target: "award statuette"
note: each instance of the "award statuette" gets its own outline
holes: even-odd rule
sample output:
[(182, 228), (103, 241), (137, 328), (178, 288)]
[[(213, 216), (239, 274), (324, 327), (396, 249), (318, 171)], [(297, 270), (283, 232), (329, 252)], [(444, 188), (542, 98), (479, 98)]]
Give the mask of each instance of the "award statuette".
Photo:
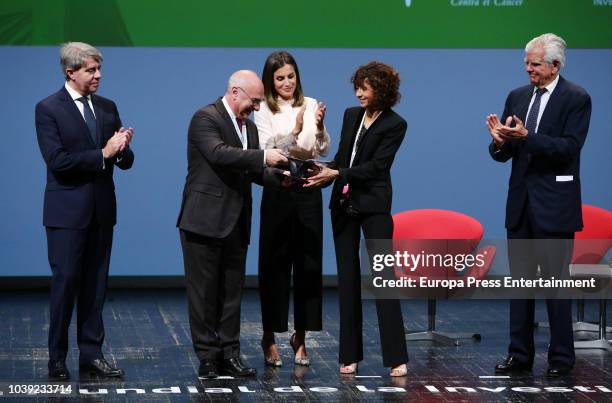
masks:
[(332, 167), (335, 165), (334, 161), (323, 161), (311, 159), (305, 160), (289, 156), (288, 158), (287, 169), (290, 173), (290, 178), (297, 183), (305, 183), (307, 178), (314, 175), (320, 171), (322, 167)]

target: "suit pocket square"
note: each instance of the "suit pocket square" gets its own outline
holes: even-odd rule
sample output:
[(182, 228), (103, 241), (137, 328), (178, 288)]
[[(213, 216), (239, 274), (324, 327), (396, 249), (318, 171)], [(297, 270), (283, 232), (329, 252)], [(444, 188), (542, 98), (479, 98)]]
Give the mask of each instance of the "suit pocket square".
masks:
[(563, 175), (559, 176), (556, 176), (556, 182), (568, 182), (573, 181), (573, 175)]

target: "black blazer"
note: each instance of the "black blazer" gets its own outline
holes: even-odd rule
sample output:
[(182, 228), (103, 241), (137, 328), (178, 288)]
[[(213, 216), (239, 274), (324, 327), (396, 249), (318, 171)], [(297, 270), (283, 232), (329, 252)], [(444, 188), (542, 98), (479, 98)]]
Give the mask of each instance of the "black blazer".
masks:
[(339, 148), (334, 158), (339, 170), (340, 175), (335, 181), (330, 202), (330, 209), (340, 208), (339, 202), (343, 186), (347, 183), (350, 185), (350, 196), (353, 207), (360, 213), (390, 213), (392, 200), (392, 188), (390, 170), (396, 154), (404, 138), (407, 127), (406, 121), (391, 109), (385, 109), (358, 140), (357, 152), (352, 167), (348, 168), (350, 161), (354, 139), (365, 110), (359, 107), (353, 107), (346, 110), (344, 114)]
[(246, 120), (248, 149), (243, 151), (241, 141), (220, 97), (215, 103), (203, 107), (194, 114), (189, 127), (187, 152), (188, 169), (177, 226), (181, 229), (214, 238), (224, 238), (230, 233), (236, 224), (244, 207), (247, 214), (247, 238), (250, 234), (251, 208), (252, 201), (251, 181), (260, 181), (264, 166), (264, 151), (259, 149), (257, 128), (251, 120)]
[[(492, 143), (488, 147), (493, 160), (504, 162), (512, 158), (512, 165), (506, 209), (506, 228), (511, 229), (517, 227), (527, 197), (538, 227), (547, 232), (574, 232), (582, 229), (581, 195), (580, 182), (580, 152), (586, 139), (591, 115), (591, 98), (584, 89), (560, 77), (558, 83), (549, 99), (540, 121), (537, 133), (528, 135), (525, 140), (517, 139), (505, 142), (498, 151)], [(514, 90), (508, 95), (501, 121), (505, 122), (507, 116), (517, 115), (526, 124), (526, 117), (534, 86), (528, 85)]]
[(103, 168), (103, 158), (101, 150), (108, 140), (122, 125), (115, 103), (110, 100), (94, 94), (91, 98), (96, 119), (98, 144), (94, 143), (82, 115), (64, 87), (56, 93), (39, 102), (35, 109), (35, 119), (38, 143), (47, 168), (47, 173), (43, 215), (43, 225), (51, 227), (83, 229), (90, 223), (94, 213), (100, 225), (114, 225), (116, 221), (116, 203), (113, 178), (113, 168), (115, 164), (122, 169), (130, 169), (134, 160), (134, 155), (131, 149), (125, 149), (120, 158), (105, 159)]

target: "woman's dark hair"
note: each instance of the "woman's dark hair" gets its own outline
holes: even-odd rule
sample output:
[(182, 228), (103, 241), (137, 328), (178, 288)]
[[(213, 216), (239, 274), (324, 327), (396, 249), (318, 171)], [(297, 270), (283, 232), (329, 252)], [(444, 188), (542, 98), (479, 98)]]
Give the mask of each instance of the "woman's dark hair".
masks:
[(398, 103), (401, 96), (399, 92), (400, 78), (398, 73), (392, 66), (376, 61), (372, 61), (365, 65), (359, 67), (351, 78), (355, 91), (358, 88), (363, 88), (366, 81), (374, 91), (375, 97), (374, 101), (371, 106), (372, 110), (383, 110), (391, 107)]
[(293, 97), (294, 99), (293, 106), (301, 106), (304, 101), (304, 97), (300, 77), (299, 70), (294, 58), (287, 51), (278, 51), (270, 54), (266, 60), (262, 75), (262, 79), (264, 87), (264, 95), (267, 104), (272, 113), (276, 113), (280, 111), (276, 99), (278, 95), (275, 89), (274, 82), (274, 72), (280, 68), (287, 64), (293, 66), (296, 76), (296, 86)]

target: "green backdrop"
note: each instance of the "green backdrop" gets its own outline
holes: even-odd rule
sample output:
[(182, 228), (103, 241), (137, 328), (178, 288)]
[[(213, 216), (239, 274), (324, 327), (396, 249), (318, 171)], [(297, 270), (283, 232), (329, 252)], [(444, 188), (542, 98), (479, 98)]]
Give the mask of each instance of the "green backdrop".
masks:
[(521, 48), (531, 38), (544, 32), (554, 32), (564, 37), (571, 48), (612, 48), (612, 0), (329, 0), (290, 1), (268, 0), (225, 0), (219, 1), (191, 0), (0, 0), (0, 45), (53, 45), (72, 40), (84, 41), (99, 46), (183, 47), (233, 47), (374, 48)]

